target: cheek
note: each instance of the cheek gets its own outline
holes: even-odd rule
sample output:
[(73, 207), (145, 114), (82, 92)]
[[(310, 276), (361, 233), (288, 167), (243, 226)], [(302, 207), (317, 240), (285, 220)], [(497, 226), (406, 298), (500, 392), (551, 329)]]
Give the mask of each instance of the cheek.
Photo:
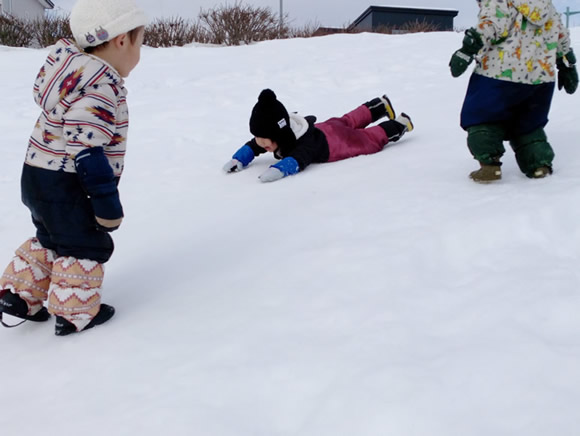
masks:
[(135, 64), (136, 64), (140, 61), (141, 53), (140, 47), (137, 47), (135, 51), (135, 53), (133, 57)]

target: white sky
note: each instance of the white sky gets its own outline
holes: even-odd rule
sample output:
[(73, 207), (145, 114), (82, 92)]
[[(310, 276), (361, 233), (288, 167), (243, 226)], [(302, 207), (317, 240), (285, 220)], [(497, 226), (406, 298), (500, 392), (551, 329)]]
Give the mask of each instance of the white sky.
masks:
[[(455, 26), (463, 28), (473, 25), (477, 15), (477, 5), (476, 0), (394, 0), (390, 2), (386, 0), (371, 1), (363, 0), (283, 0), (283, 9), (296, 26), (316, 23), (328, 27), (342, 27), (351, 23), (371, 5), (384, 6), (409, 6), (435, 8), (446, 8), (457, 9), (459, 13), (455, 20)], [(196, 18), (201, 8), (208, 9), (221, 4), (234, 4), (236, 0), (221, 1), (217, 0), (137, 0), (151, 17), (173, 16), (180, 15)], [(270, 7), (273, 11), (278, 12), (280, 8), (280, 0), (244, 0), (244, 4)], [(553, 0), (554, 5), (562, 12), (569, 6), (573, 11), (580, 10), (580, 0)], [(68, 11), (75, 0), (53, 0), (54, 5)], [(570, 18), (571, 25), (580, 25), (580, 14)]]

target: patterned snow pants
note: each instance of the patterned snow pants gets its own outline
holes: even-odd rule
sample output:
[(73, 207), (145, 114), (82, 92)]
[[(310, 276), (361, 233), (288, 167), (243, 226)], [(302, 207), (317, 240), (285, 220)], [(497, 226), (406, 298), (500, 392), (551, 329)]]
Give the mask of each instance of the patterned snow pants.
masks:
[(60, 257), (52, 250), (44, 248), (36, 238), (31, 238), (24, 243), (16, 250), (16, 254), (0, 279), (0, 289), (8, 289), (26, 301), (29, 311), (29, 315), (34, 315), (43, 307), (43, 303), (48, 299), (48, 310), (51, 314), (62, 317), (74, 324), (81, 331), (99, 311), (101, 302), (101, 291), (104, 272), (103, 264), (90, 260), (71, 257)]

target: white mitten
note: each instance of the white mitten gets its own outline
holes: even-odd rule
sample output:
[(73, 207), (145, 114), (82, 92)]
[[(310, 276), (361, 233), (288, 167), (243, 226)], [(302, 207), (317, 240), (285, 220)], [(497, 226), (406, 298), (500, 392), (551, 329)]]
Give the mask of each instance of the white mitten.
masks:
[(243, 163), (236, 159), (232, 159), (226, 163), (223, 168), (224, 171), (228, 173), (235, 172), (243, 170), (244, 166), (243, 167)]
[(278, 169), (272, 166), (259, 176), (259, 178), (261, 182), (272, 182), (280, 179), (284, 177), (284, 173)]

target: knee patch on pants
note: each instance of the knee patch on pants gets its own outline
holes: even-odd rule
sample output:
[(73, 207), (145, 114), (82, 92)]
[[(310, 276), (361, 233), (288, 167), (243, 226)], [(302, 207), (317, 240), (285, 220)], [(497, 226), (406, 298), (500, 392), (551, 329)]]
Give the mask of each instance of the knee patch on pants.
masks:
[(494, 164), (498, 164), (501, 157), (505, 152), (503, 143), (506, 131), (500, 124), (483, 124), (467, 128), (468, 135), (467, 142), (469, 149), (474, 158), (483, 164), (489, 165)]
[(551, 168), (554, 157), (554, 152), (548, 141), (543, 128), (539, 128), (527, 134), (518, 136), (509, 142), (516, 154), (516, 160), (521, 171), (528, 177), (532, 177), (535, 170), (541, 167), (546, 167)]

